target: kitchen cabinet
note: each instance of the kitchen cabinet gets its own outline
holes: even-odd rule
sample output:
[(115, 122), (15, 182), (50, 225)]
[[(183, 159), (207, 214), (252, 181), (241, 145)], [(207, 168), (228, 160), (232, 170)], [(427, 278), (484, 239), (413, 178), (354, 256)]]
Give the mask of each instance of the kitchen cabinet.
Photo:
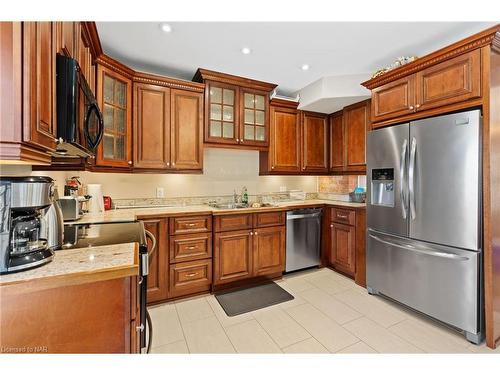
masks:
[(132, 81), (124, 75), (108, 67), (98, 64), (97, 69), (97, 99), (99, 107), (103, 114), (104, 128), (104, 132), (102, 140), (97, 149), (96, 161), (96, 165), (105, 167), (130, 169), (133, 163), (132, 158)]
[(23, 29), (23, 108), (23, 119), (24, 125), (23, 140), (28, 143), (42, 148), (49, 151), (54, 151), (56, 147), (56, 100), (55, 96), (56, 76), (56, 28), (54, 22), (23, 22)]
[(429, 66), (414, 73), (372, 88), (372, 98), (371, 115), (374, 128), (387, 125), (390, 120), (399, 118), (403, 116), (470, 100), (481, 97), (481, 57), (479, 48), (471, 51)]
[(219, 215), (215, 217), (214, 252), (214, 285), (217, 286), (264, 276), (271, 277), (279, 275), (284, 271), (285, 263), (286, 232), (285, 227), (285, 211), (273, 211), (268, 212), (249, 214)]
[[(149, 231), (156, 238), (156, 246), (150, 256), (149, 261), (149, 269), (147, 295), (147, 303), (153, 303), (165, 300), (168, 296), (168, 253), (167, 228), (166, 219), (160, 218), (143, 218), (142, 220), (144, 224), (145, 230)], [(151, 239), (147, 238), (148, 244), (148, 250), (150, 253), (152, 244)]]
[(269, 142), (269, 94), (277, 85), (199, 68), (192, 80), (200, 82), (206, 84), (205, 97), (205, 114), (204, 141), (207, 146), (214, 147), (267, 150)]
[(188, 170), (201, 171), (203, 168), (203, 94), (201, 93), (176, 89), (171, 91), (171, 107), (170, 111), (171, 115), (170, 125), (171, 129), (171, 141), (170, 145), (171, 157), (171, 167), (176, 170), (179, 170), (190, 171)]
[(343, 111), (338, 111), (329, 116), (330, 136), (330, 163), (329, 168), (331, 172), (341, 172), (344, 170), (345, 160), (344, 132)]
[(302, 112), (302, 131), (301, 135), (302, 139), (302, 159), (301, 170), (305, 172), (328, 173), (328, 124), (327, 115), (310, 112)]
[(212, 215), (195, 215), (193, 216), (173, 217), (169, 219), (170, 234), (169, 263), (169, 274), (168, 299), (199, 293), (206, 292), (210, 290), (212, 283)]
[(133, 84), (134, 90), (133, 105), (134, 109), (133, 132), (133, 162), (134, 168), (157, 169), (167, 169), (170, 165), (170, 88), (160, 86), (138, 83)]
[(69, 57), (75, 57), (76, 53), (76, 38), (77, 22), (68, 22), (56, 22), (56, 26), (58, 35), (57, 40), (58, 44), (57, 49), (57, 53), (63, 54)]
[(358, 172), (362, 173), (366, 172), (366, 135), (370, 125), (370, 101), (368, 100), (348, 106), (343, 109), (344, 135), (345, 159), (345, 171)]
[(3, 348), (31, 350), (35, 353), (139, 353), (139, 316), (138, 279), (134, 276), (87, 282), (82, 282), (77, 279), (69, 280), (67, 285), (61, 285), (62, 279), (40, 285), (40, 281), (34, 282), (27, 281), (24, 285), (14, 284), (1, 286), (2, 304), (2, 312), (0, 316), (1, 336), (0, 340)]
[(299, 173), (301, 170), (301, 120), (299, 111), (297, 109), (297, 103), (278, 99), (272, 99), (270, 107), (270, 127), (269, 152), (260, 152), (260, 169), (261, 173), (267, 171), (271, 173)]
[(365, 208), (353, 209), (339, 206), (337, 207), (327, 207), (325, 211), (323, 227), (326, 234), (325, 244), (326, 248), (322, 261), (334, 269), (353, 278), (358, 285), (366, 287), (366, 262), (365, 257), (366, 215)]

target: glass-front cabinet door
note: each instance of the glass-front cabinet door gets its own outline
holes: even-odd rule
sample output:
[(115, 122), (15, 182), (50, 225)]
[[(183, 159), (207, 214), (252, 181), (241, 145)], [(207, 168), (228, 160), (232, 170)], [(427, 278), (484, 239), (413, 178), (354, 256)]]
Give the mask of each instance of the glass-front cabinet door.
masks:
[(235, 144), (239, 143), (238, 120), (238, 113), (237, 109), (238, 97), (239, 92), (237, 86), (228, 85), (220, 83), (208, 83), (207, 88), (207, 113), (205, 137), (205, 141), (209, 142)]
[(255, 145), (259, 146), (268, 144), (268, 128), (269, 98), (267, 93), (253, 90), (249, 90), (242, 88), (240, 93), (241, 97), (241, 116), (240, 127), (241, 131), (240, 136), (240, 144), (247, 145)]
[(99, 144), (96, 160), (96, 165), (102, 166), (119, 167), (132, 167), (131, 143), (132, 139), (131, 124), (131, 110), (132, 106), (131, 89), (131, 81), (115, 72), (102, 66), (98, 66), (98, 98), (99, 106), (103, 114), (104, 132), (100, 146)]

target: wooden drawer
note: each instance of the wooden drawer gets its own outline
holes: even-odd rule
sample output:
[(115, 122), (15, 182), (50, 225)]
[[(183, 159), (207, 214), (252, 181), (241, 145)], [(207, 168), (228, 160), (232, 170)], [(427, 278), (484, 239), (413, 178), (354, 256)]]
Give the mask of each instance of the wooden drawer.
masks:
[(233, 215), (224, 215), (215, 217), (215, 232), (230, 231), (237, 230), (252, 229), (253, 225), (252, 220), (252, 214), (237, 214)]
[(208, 291), (212, 282), (212, 262), (210, 258), (206, 260), (201, 260), (174, 264), (170, 266), (170, 275), (169, 298), (173, 298), (185, 295), (206, 291)]
[(254, 228), (259, 227), (265, 227), (283, 225), (285, 224), (285, 211), (277, 211), (275, 212), (270, 212), (258, 213), (254, 214)]
[(199, 234), (192, 234), (172, 236), (170, 238), (170, 263), (175, 263), (179, 262), (210, 258), (212, 257), (212, 237), (211, 233), (201, 233)]
[(210, 232), (212, 229), (212, 218), (209, 214), (205, 216), (201, 216), (181, 217), (170, 218), (169, 225), (170, 231), (170, 235), (185, 234), (191, 233), (206, 232)]
[(355, 225), (355, 211), (353, 210), (337, 208), (332, 208), (331, 211), (332, 216), (331, 220), (334, 222), (344, 224), (351, 225)]

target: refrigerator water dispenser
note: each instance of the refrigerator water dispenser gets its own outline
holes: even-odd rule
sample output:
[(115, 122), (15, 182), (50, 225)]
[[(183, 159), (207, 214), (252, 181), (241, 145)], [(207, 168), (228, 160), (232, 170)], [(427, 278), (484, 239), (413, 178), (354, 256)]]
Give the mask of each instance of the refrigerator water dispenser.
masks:
[(395, 202), (394, 193), (394, 168), (386, 168), (384, 169), (372, 169), (371, 194), (371, 204), (374, 205), (394, 207)]

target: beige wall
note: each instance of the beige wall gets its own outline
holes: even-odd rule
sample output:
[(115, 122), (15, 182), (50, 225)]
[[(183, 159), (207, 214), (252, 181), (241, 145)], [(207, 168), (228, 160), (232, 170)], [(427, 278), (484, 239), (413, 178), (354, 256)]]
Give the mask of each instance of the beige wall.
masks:
[(31, 172), (31, 167), (8, 167), (5, 171), (2, 165), (2, 174), (24, 174), (49, 175), (56, 180), (61, 194), (65, 178), (76, 175), (80, 176), (83, 183), (99, 183), (103, 185), (103, 193), (116, 199), (129, 198), (148, 198), (156, 196), (156, 187), (164, 187), (165, 197), (194, 196), (221, 195), (232, 194), (234, 189), (240, 191), (243, 186), (247, 187), (250, 194), (280, 191), (280, 187), (284, 187), (288, 190), (293, 189), (298, 189), (308, 192), (317, 192), (317, 176), (259, 176), (259, 157), (257, 151), (230, 150), (223, 149), (207, 148), (204, 155), (204, 174), (200, 175), (165, 174), (133, 174), (111, 173), (73, 172)]

